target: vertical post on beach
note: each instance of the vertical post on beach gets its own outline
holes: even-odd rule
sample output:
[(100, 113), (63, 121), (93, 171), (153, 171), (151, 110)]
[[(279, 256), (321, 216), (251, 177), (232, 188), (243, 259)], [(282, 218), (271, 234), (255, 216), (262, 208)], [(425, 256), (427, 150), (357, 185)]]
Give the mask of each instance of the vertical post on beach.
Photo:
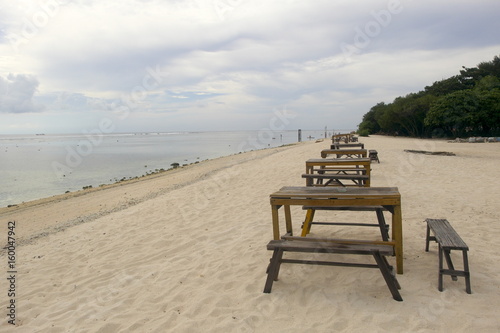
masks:
[(325, 126), (325, 130), (324, 137), (326, 140), (327, 136), (327, 126)]
[(298, 142), (301, 142), (301, 129), (298, 129)]

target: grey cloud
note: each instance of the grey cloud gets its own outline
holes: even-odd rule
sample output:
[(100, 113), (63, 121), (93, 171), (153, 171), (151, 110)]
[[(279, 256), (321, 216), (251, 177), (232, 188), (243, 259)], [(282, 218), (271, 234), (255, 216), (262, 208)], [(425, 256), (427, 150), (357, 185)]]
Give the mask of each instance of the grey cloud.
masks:
[[(28, 71), (36, 74), (47, 93), (64, 90), (68, 92), (34, 97), (28, 93), (25, 100), (44, 103), (48, 109), (67, 112), (74, 111), (108, 112), (124, 106), (134, 111), (183, 114), (197, 114), (199, 108), (220, 112), (253, 114), (258, 110), (268, 110), (274, 105), (287, 105), (303, 110), (308, 122), (312, 111), (316, 109), (318, 121), (336, 112), (336, 119), (351, 117), (360, 117), (375, 103), (420, 89), (434, 80), (455, 74), (461, 65), (474, 66), (481, 60), (488, 61), (496, 52), (500, 22), (495, 16), (500, 10), (500, 0), (486, 0), (479, 2), (388, 0), (330, 1), (248, 0), (216, 2), (227, 4), (222, 13), (217, 12), (213, 1), (195, 0), (146, 1), (130, 0), (115, 2), (77, 0), (67, 4), (22, 50), (17, 72)], [(6, 109), (5, 85), (13, 85), (12, 80), (0, 78), (1, 112), (22, 112), (15, 108)], [(354, 45), (357, 51), (348, 57), (341, 47), (345, 44)], [(392, 2), (401, 4), (388, 17), (384, 16)], [(359, 29), (369, 36), (364, 40), (356, 35)], [(9, 103), (16, 107), (22, 103)]]
[[(500, 2), (496, 1), (470, 2), (435, 2), (430, 8), (428, 3), (401, 1), (401, 13), (392, 14), (386, 26), (380, 25), (380, 34), (370, 38), (371, 42), (369, 46), (362, 51), (369, 52), (374, 52), (409, 49), (428, 50), (436, 50), (466, 48), (476, 48), (497, 45), (498, 40), (496, 36), (500, 28), (500, 22), (497, 17), (500, 10)], [(359, 24), (360, 30), (365, 31), (370, 22), (383, 22), (383, 17), (375, 17), (372, 12), (363, 24)], [(354, 36), (354, 31), (350, 34)], [(375, 10), (376, 14), (380, 12)]]
[(17, 74), (19, 75), (9, 74), (6, 79), (0, 76), (0, 112), (5, 113), (17, 113), (38, 112), (43, 110), (43, 106), (41, 104), (35, 103), (33, 99), (39, 83), (35, 77), (31, 75)]

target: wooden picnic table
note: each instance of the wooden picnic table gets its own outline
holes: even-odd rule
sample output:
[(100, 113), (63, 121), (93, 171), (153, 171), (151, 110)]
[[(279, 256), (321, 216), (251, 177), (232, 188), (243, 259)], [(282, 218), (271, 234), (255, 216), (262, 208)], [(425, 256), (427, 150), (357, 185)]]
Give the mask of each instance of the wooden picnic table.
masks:
[[(352, 178), (353, 181), (358, 180), (363, 180), (363, 186), (369, 187), (371, 182), (370, 183), (371, 160), (368, 158), (336, 158), (334, 159), (326, 158), (320, 159), (310, 159), (305, 162), (306, 166), (306, 171), (305, 175), (326, 175), (331, 176), (331, 179), (335, 179), (336, 175), (348, 175), (357, 176)], [(314, 180), (315, 176), (303, 176), (303, 178)], [(344, 179), (345, 181), (346, 177), (340, 177), (338, 180)], [(363, 174), (366, 177), (356, 177)], [(317, 177), (317, 179), (322, 178), (326, 177)]]
[(332, 143), (339, 142), (342, 140), (346, 143), (350, 142), (354, 136), (354, 134), (348, 133), (344, 134), (336, 134), (332, 136)]
[(356, 157), (354, 158), (366, 158), (367, 156), (367, 150), (365, 149), (325, 149), (321, 151), (321, 157), (324, 158), (328, 157), (328, 155), (336, 155), (337, 159), (343, 156), (350, 158)]
[[(360, 169), (356, 172), (356, 169), (352, 168), (353, 169), (344, 169), (334, 170), (338, 172), (332, 173), (320, 173), (325, 171), (320, 170), (316, 173), (310, 174), (302, 174), (302, 178), (306, 178), (306, 186), (348, 186), (366, 186), (366, 183), (369, 177), (365, 172), (358, 172), (362, 170)], [(351, 181), (352, 183), (345, 184), (344, 181)], [(356, 173), (352, 173), (354, 170)]]
[[(392, 215), (392, 239), (387, 241), (364, 241), (373, 244), (383, 244), (392, 245), (395, 251), (397, 271), (398, 274), (403, 274), (403, 241), (402, 224), (401, 197), (397, 187), (313, 187), (284, 187), (270, 195), (270, 200), (272, 212), (273, 236), (276, 241), (281, 238), (280, 228), (279, 209), (283, 206), (285, 218), (285, 225), (286, 235), (293, 236), (293, 229), (291, 211), (290, 206), (295, 205), (314, 207), (343, 207), (343, 209), (348, 209), (357, 210), (361, 207), (372, 206), (381, 206), (388, 210)], [(310, 221), (306, 218), (303, 228)]]
[(331, 145), (331, 149), (336, 149), (353, 148), (357, 148), (364, 149), (364, 144), (362, 143), (351, 143), (345, 144), (335, 143)]

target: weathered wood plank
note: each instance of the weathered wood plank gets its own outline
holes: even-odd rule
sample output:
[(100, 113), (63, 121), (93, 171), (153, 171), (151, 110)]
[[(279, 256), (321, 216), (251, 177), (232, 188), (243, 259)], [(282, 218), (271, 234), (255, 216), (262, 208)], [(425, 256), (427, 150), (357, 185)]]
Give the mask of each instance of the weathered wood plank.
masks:
[[(394, 249), (392, 245), (367, 243), (362, 244), (354, 243), (338, 243), (330, 241), (305, 241), (273, 240), (268, 243), (267, 248), (269, 250), (273, 250), (278, 247), (284, 249), (285, 251), (304, 252), (327, 253), (371, 255), (374, 251), (378, 251), (381, 255), (390, 256), (394, 255)], [(303, 239), (303, 237), (298, 237)]]
[(416, 153), (429, 155), (433, 155), (452, 156), (456, 156), (456, 154), (451, 152), (437, 151), (432, 152), (432, 151), (414, 150), (410, 150), (406, 149), (403, 151), (411, 153)]
[(465, 249), (468, 250), (468, 246), (458, 234), (455, 230), (446, 219), (427, 219), (426, 221), (433, 232), (438, 244), (439, 242), (444, 249), (454, 249), (461, 250)]

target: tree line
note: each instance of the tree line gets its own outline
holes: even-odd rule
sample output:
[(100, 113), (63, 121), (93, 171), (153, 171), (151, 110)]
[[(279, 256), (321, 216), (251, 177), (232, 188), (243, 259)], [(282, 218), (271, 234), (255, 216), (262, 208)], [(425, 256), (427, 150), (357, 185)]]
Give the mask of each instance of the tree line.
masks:
[(496, 55), (493, 60), (488, 62), (483, 62), (472, 68), (461, 67), (460, 74), (433, 83), (417, 93), (411, 93), (405, 96), (396, 98), (393, 102), (388, 104), (381, 102), (372, 107), (363, 117), (362, 121), (358, 126), (358, 135), (381, 134), (416, 137), (459, 137), (482, 136), (500, 136), (500, 58)]

